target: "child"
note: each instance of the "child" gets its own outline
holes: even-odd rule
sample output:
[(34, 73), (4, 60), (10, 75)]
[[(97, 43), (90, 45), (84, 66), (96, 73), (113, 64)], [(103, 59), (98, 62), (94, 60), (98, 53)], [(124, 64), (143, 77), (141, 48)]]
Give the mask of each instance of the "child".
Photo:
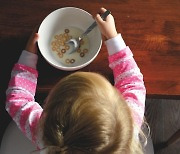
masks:
[[(135, 61), (134, 61), (132, 52), (125, 44), (120, 34), (117, 33), (113, 17), (110, 13), (104, 22), (98, 13), (95, 19), (102, 34), (106, 40), (105, 43), (106, 44), (109, 56), (109, 66), (113, 71), (115, 82), (115, 87), (110, 84), (106, 78), (99, 74), (90, 72), (80, 72), (73, 73), (60, 81), (57, 84), (51, 91), (47, 98), (43, 110), (39, 104), (35, 102), (34, 98), (37, 81), (38, 73), (36, 69), (37, 57), (37, 50), (36, 43), (39, 37), (36, 32), (29, 40), (26, 49), (22, 53), (17, 64), (13, 68), (7, 94), (6, 109), (22, 131), (37, 147), (41, 152), (48, 153), (61, 153), (66, 154), (73, 153), (77, 154), (86, 153), (100, 153), (104, 154), (119, 153), (128, 153), (138, 154), (142, 153), (142, 148), (138, 136), (143, 121), (146, 91), (144, 86), (143, 77)], [(101, 14), (107, 10), (102, 7)]]

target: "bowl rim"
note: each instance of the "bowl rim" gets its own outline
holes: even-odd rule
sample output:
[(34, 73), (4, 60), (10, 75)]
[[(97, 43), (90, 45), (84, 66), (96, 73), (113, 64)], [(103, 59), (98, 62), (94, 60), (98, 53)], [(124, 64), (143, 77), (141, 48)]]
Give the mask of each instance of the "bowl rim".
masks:
[[(51, 61), (48, 60), (42, 52), (40, 48), (41, 48), (40, 46), (39, 39), (37, 42), (39, 50), (44, 59), (51, 65), (56, 68), (61, 70), (68, 71), (73, 71), (78, 70), (82, 68), (83, 68), (89, 64), (96, 58), (99, 53), (102, 46), (102, 38), (101, 38), (99, 46), (96, 53), (95, 54), (91, 59), (84, 63), (76, 66), (61, 66), (57, 65)], [(65, 9), (76, 9), (81, 11), (87, 14), (92, 17), (93, 17), (90, 13), (85, 10), (82, 9), (77, 7), (64, 7), (56, 9), (55, 10), (51, 12), (44, 18), (39, 26), (38, 30), (38, 34), (39, 32), (43, 22), (47, 19), (47, 17), (51, 15), (57, 11), (59, 11)]]

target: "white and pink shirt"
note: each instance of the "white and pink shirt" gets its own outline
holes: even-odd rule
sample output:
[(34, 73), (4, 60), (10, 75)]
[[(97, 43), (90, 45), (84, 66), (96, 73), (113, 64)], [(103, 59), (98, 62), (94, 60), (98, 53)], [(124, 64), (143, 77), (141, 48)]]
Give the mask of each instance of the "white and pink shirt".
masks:
[[(36, 67), (38, 57), (34, 54), (24, 50), (21, 55), (18, 62), (14, 67), (11, 74), (11, 77), (8, 88), (6, 92), (7, 97), (6, 104), (6, 109), (17, 125), (20, 129), (37, 147), (39, 149), (43, 148), (43, 144), (41, 138), (41, 134), (37, 128), (41, 115), (43, 111), (42, 107), (36, 102), (34, 98), (36, 89), (38, 74)], [(145, 104), (145, 99), (146, 91), (143, 80), (143, 76), (140, 71), (133, 57), (131, 50), (125, 44), (120, 34), (118, 36), (106, 41), (105, 43), (107, 47), (109, 55), (109, 66), (112, 70), (114, 75), (115, 86), (124, 97), (128, 105), (131, 109), (133, 113), (133, 117), (136, 124), (140, 127), (143, 121)]]

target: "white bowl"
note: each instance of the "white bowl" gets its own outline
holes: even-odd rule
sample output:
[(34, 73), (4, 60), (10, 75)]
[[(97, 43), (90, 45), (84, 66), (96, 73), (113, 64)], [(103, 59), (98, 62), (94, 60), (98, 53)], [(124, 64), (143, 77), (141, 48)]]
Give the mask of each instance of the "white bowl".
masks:
[[(61, 8), (54, 11), (47, 16), (42, 22), (39, 28), (38, 32), (40, 37), (38, 41), (38, 45), (41, 53), (43, 57), (47, 60), (48, 63), (57, 68), (62, 70), (71, 71), (77, 70), (82, 68), (86, 66), (92, 62), (95, 59), (99, 52), (101, 48), (102, 44), (102, 40), (100, 31), (97, 26), (87, 35), (88, 46), (89, 46), (88, 52), (83, 58), (81, 57), (77, 59), (74, 63), (69, 64), (63, 63), (61, 59), (59, 57), (55, 56), (56, 54), (52, 51), (52, 47), (51, 45), (53, 37), (58, 34), (63, 30), (70, 27), (77, 28), (82, 32), (78, 33), (80, 34), (83, 32), (95, 21), (91, 14), (90, 14), (84, 10), (78, 8), (72, 7), (64, 7), (66, 8)], [(72, 56), (74, 54), (71, 54), (66, 53), (66, 57), (68, 55)]]

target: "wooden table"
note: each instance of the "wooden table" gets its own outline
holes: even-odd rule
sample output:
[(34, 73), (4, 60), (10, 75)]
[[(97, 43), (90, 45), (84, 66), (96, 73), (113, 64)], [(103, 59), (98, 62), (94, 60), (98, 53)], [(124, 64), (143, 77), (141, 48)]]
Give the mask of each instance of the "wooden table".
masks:
[[(4, 97), (13, 64), (16, 62), (21, 52), (24, 48), (29, 37), (34, 27), (42, 21), (48, 14), (56, 9), (63, 7), (72, 6), (84, 9), (93, 15), (96, 14), (101, 6), (109, 9), (115, 18), (117, 29), (122, 35), (126, 43), (134, 53), (134, 57), (144, 76), (144, 79), (147, 90), (147, 96), (151, 97), (152, 96), (179, 98), (180, 94), (180, 16), (180, 0), (152, 0), (148, 1), (136, 0), (105, 0), (97, 1), (99, 0), (86, 1), (80, 0), (76, 1), (68, 0), (70, 1), (46, 0), (20, 0), (16, 1), (12, 0), (1, 0), (0, 5), (0, 47), (1, 55), (0, 70), (1, 78), (0, 82), (1, 88), (1, 97)], [(57, 81), (68, 74), (73, 73), (59, 70), (50, 66), (39, 54), (39, 64), (38, 62), (39, 77), (37, 90), (39, 93), (48, 92)], [(102, 73), (113, 83), (112, 71), (108, 67), (107, 53), (105, 45), (103, 45), (99, 54), (95, 60), (90, 65), (80, 70), (85, 71), (94, 71)]]

